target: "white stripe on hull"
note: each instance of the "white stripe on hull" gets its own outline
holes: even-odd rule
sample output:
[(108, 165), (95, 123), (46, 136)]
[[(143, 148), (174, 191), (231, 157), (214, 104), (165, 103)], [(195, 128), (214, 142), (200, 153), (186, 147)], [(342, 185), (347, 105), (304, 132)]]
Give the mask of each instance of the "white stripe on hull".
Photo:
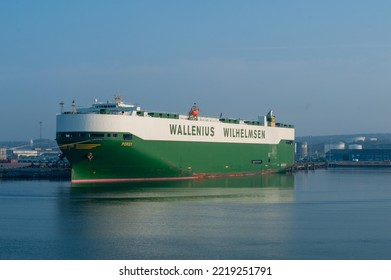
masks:
[(83, 114), (62, 114), (57, 116), (57, 132), (84, 132), (131, 133), (145, 140), (204, 142), (239, 143), (264, 144), (277, 144), (282, 140), (294, 140), (294, 128), (289, 128), (225, 123), (217, 121), (209, 121), (160, 118), (123, 115)]

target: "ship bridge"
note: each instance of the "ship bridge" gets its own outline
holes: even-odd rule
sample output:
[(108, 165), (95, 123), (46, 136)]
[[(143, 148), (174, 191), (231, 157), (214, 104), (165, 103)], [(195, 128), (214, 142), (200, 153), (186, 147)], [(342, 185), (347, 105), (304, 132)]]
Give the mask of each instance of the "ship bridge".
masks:
[[(96, 98), (91, 107), (87, 108), (77, 108), (75, 101), (72, 102), (72, 110), (69, 112), (61, 112), (64, 114), (111, 114), (130, 115), (134, 112), (138, 112), (142, 109), (139, 106), (131, 104), (124, 103), (121, 96), (115, 96), (114, 102), (106, 101), (108, 102), (99, 102)], [(64, 103), (60, 103), (62, 107)]]

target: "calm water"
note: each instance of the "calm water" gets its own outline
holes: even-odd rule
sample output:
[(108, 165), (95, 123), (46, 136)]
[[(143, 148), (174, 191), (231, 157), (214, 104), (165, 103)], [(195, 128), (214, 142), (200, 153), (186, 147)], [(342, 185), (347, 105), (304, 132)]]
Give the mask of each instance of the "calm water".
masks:
[(391, 169), (331, 169), (291, 175), (273, 175), (262, 177), (231, 178), (176, 182), (142, 183), (72, 187), (69, 182), (49, 181), (0, 181), (0, 259), (391, 259)]

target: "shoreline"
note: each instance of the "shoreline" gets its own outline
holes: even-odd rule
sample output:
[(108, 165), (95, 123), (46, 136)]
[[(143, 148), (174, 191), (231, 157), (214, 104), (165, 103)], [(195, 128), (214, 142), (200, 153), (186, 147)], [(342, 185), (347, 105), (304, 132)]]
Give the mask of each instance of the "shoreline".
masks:
[(54, 179), (71, 180), (71, 169), (66, 167), (23, 167), (19, 168), (0, 168), (0, 179)]

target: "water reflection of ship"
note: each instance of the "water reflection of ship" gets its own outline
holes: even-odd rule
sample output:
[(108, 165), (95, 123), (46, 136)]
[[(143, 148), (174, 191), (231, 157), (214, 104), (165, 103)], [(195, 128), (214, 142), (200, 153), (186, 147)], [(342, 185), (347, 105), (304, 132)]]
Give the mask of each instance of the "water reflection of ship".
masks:
[(83, 187), (70, 188), (71, 195), (76, 196), (87, 197), (101, 201), (106, 200), (135, 200), (139, 201), (144, 200), (167, 200), (222, 199), (256, 200), (260, 202), (285, 202), (293, 200), (294, 176), (289, 174), (271, 174), (267, 176), (228, 177), (209, 179), (153, 182), (149, 181), (141, 182), (133, 182), (110, 184), (84, 184)]
[[(103, 184), (63, 189), (64, 193), (60, 196), (57, 215), (58, 227), (66, 242), (61, 251), (63, 258), (95, 259), (219, 259), (230, 256), (235, 257), (232, 253), (232, 244), (241, 240), (248, 240), (248, 236), (274, 243), (280, 239), (282, 243), (292, 238), (292, 211), (287, 211), (286, 206), (278, 206), (294, 200), (294, 175), (273, 174), (269, 176), (256, 176), (233, 178), (225, 178), (169, 182), (145, 182), (108, 185)], [(254, 241), (260, 250), (251, 249), (247, 252), (253, 252), (253, 259), (259, 252), (263, 252), (263, 242)], [(289, 248), (283, 246), (279, 254), (284, 255)]]

